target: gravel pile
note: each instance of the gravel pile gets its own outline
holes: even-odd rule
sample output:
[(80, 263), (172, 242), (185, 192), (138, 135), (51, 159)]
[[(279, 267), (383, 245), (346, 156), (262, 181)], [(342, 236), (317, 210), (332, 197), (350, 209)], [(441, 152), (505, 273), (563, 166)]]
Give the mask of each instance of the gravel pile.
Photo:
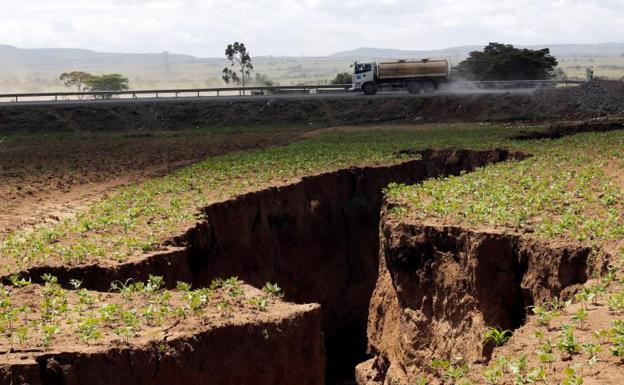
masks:
[(578, 116), (593, 116), (616, 115), (624, 113), (624, 82), (616, 81), (604, 81), (596, 80), (577, 87), (572, 87), (564, 89), (546, 90), (536, 93), (534, 100), (538, 109), (545, 109), (550, 113), (554, 113), (559, 115)]

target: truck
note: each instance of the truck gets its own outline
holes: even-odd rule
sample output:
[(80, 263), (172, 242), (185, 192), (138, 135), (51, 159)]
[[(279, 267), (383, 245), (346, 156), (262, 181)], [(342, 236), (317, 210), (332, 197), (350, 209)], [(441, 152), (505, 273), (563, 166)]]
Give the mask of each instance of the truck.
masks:
[(434, 92), (438, 87), (441, 84), (449, 81), (451, 72), (450, 68), (449, 61), (444, 59), (422, 59), (418, 60), (405, 60), (378, 62), (354, 63), (353, 84), (352, 91), (361, 91), (367, 95), (372, 95), (376, 94), (378, 90), (385, 88), (402, 89), (407, 89), (411, 93), (419, 93), (422, 91), (429, 93)]

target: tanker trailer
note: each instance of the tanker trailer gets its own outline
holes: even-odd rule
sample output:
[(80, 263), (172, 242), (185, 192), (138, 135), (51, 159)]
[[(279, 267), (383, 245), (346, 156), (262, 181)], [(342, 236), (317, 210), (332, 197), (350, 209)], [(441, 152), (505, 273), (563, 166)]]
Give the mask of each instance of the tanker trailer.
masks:
[(401, 89), (406, 89), (411, 93), (418, 93), (422, 91), (429, 93), (435, 91), (440, 83), (448, 82), (450, 74), (450, 68), (448, 60), (439, 60), (424, 59), (420, 60), (403, 60), (388, 62), (379, 62), (361, 63), (357, 62), (354, 64), (353, 85), (352, 90), (357, 91), (362, 91), (367, 95), (373, 95), (380, 89), (386, 88)]

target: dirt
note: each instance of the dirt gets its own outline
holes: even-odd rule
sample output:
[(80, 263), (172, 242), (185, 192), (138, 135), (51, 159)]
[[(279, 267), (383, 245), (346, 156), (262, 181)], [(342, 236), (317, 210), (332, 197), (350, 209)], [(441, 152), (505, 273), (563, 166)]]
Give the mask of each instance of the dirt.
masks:
[(429, 150), (410, 154), (419, 159), (392, 166), (355, 168), (304, 178), (297, 183), (252, 193), (206, 207), (204, 211), (206, 219), (172, 241), (169, 250), (140, 256), (126, 263), (120, 264), (107, 261), (97, 265), (69, 267), (65, 265), (36, 267), (22, 273), (38, 281), (44, 273), (52, 273), (66, 286), (71, 278), (82, 279), (86, 288), (107, 291), (112, 281), (145, 280), (150, 274), (163, 276), (170, 288), (179, 280), (192, 283), (196, 287), (207, 286), (213, 278), (234, 276), (256, 287), (264, 285), (267, 281), (276, 282), (285, 290), (286, 300), (298, 303), (321, 303), (328, 358), (328, 382), (352, 378), (354, 365), (366, 359), (366, 324), (369, 301), (375, 285), (378, 268), (378, 227), (383, 188), (390, 182), (415, 183), (431, 177), (455, 174), (491, 163), (527, 156), (503, 150), (482, 151), (460, 150)]
[(83, 134), (43, 136), (39, 135), (19, 136), (0, 144), (0, 237), (17, 228), (58, 221), (70, 217), (90, 203), (101, 198), (118, 186), (130, 184), (168, 173), (175, 169), (208, 157), (235, 151), (267, 147), (273, 145), (288, 143), (296, 139), (302, 132), (275, 129), (261, 131), (222, 133), (205, 131), (173, 133)]
[(526, 322), (528, 306), (544, 302), (556, 296), (566, 298), (595, 271), (603, 271), (609, 259), (606, 255), (594, 255), (590, 247), (577, 244), (554, 244), (528, 239), (524, 235), (497, 231), (478, 231), (455, 226), (446, 226), (393, 219), (386, 205), (381, 224), (380, 266), (377, 284), (370, 303), (368, 326), (369, 350), (374, 357), (358, 366), (356, 377), (359, 385), (396, 384), (410, 384), (429, 373), (429, 366), (434, 358), (476, 364), (485, 362), (491, 357), (493, 345), (482, 343), (482, 333), (486, 326), (496, 326), (514, 331)]
[[(157, 326), (145, 326), (137, 335), (123, 342), (109, 329), (101, 328), (102, 336), (96, 341), (86, 342), (80, 339), (77, 332), (72, 333), (70, 322), (71, 313), (67, 315), (67, 326), (56, 335), (52, 347), (41, 346), (33, 336), (22, 345), (0, 346), (5, 353), (0, 364), (0, 384), (62, 384), (66, 385), (93, 384), (244, 384), (322, 384), (325, 364), (319, 305), (295, 305), (272, 299), (263, 311), (257, 310), (241, 299), (232, 305), (232, 311), (227, 313), (215, 307), (218, 298), (214, 297), (199, 316), (192, 312), (171, 325)], [(19, 289), (11, 288), (10, 300), (32, 308), (33, 322), (38, 311), (41, 288), (31, 286)], [(121, 294), (89, 293), (107, 304), (122, 304)], [(245, 297), (249, 298), (263, 294), (258, 290), (245, 285)], [(171, 293), (170, 306), (180, 306), (182, 293)], [(68, 300), (69, 306), (78, 306), (78, 296), (70, 293)], [(137, 294), (136, 306), (144, 306), (143, 299)], [(83, 312), (98, 311), (87, 307)]]

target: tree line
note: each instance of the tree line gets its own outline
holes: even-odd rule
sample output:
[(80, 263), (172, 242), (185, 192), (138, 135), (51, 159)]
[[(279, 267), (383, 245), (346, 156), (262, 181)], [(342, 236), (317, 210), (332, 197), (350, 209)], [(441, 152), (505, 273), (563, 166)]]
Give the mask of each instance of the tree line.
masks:
[(78, 92), (95, 91), (107, 91), (111, 92), (129, 90), (129, 79), (120, 74), (105, 74), (97, 76), (81, 71), (72, 71), (68, 72), (62, 73), (59, 78), (67, 87), (72, 87), (76, 88)]

